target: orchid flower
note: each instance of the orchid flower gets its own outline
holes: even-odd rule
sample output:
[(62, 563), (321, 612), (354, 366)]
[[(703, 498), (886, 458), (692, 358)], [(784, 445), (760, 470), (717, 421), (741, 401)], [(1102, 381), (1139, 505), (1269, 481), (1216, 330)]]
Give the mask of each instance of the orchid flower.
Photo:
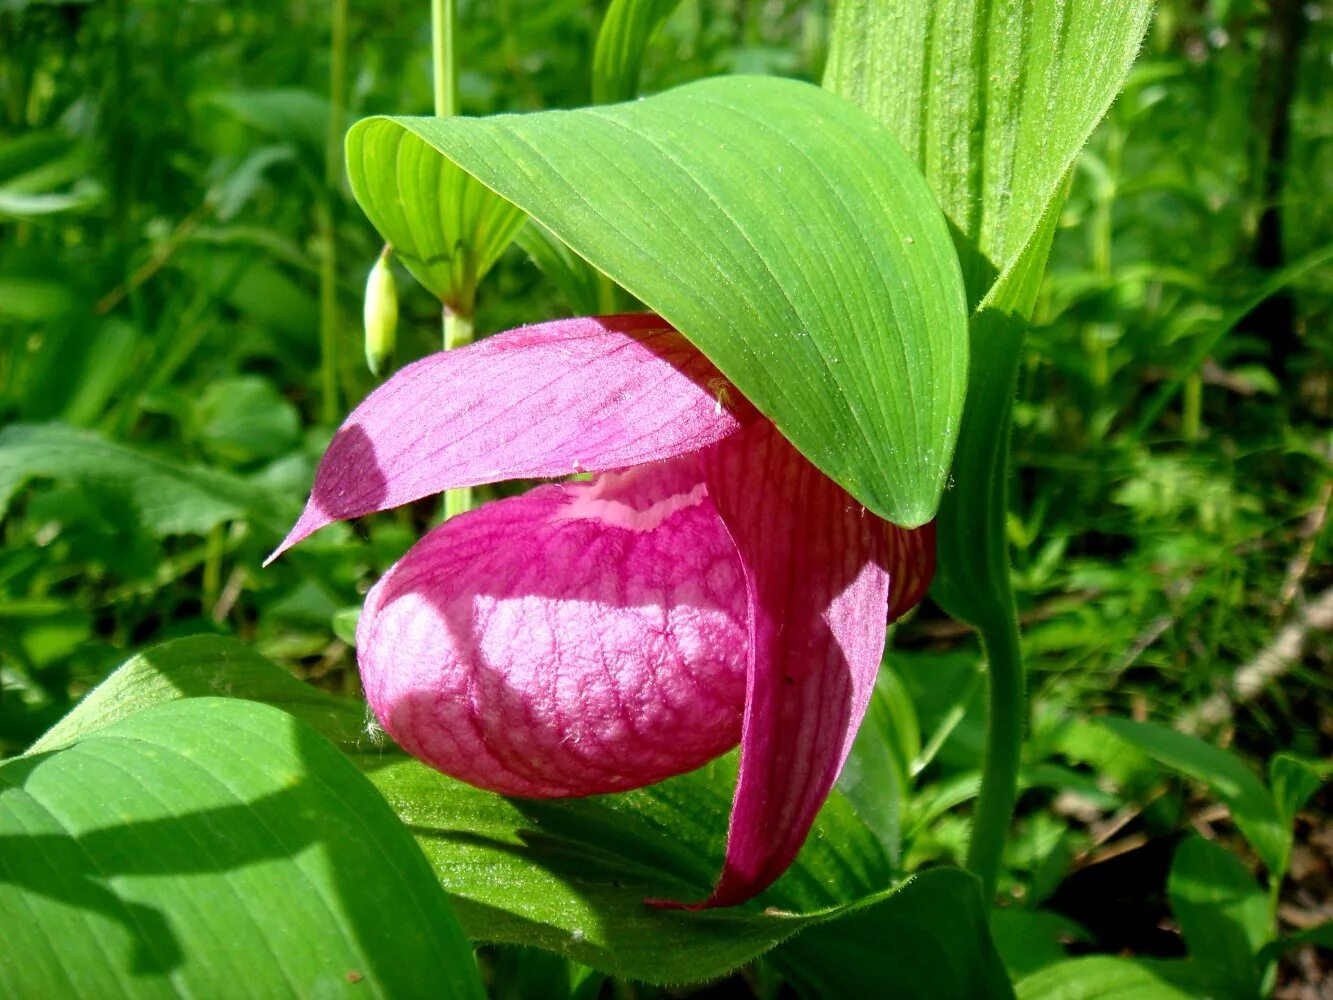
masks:
[(529, 797), (581, 796), (635, 789), (693, 769), (741, 744), (739, 771), (722, 874), (701, 908), (744, 903), (774, 881), (793, 861), (843, 766), (873, 689), (890, 621), (919, 601), (934, 571), (933, 526), (905, 531), (870, 513), (808, 461), (681, 335), (654, 314), (552, 321), (499, 334), (472, 345), (422, 358), (384, 383), (351, 414), (323, 456), (306, 509), (275, 555), (331, 522), (385, 510), (455, 487), (596, 472), (590, 480), (546, 484), (454, 517), (427, 534), (370, 590), (357, 630), (357, 653), (367, 699), (383, 728), (406, 750), (447, 775), (502, 794)]

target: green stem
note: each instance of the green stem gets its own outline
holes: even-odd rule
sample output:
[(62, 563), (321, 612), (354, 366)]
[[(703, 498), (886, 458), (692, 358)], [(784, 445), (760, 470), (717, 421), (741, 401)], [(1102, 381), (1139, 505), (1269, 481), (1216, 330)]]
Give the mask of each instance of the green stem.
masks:
[(222, 565), (225, 553), (225, 541), (223, 525), (216, 525), (211, 529), (206, 537), (201, 587), (201, 609), (205, 617), (211, 617), (221, 592)]
[(454, 0), (431, 0), (431, 28), (434, 101), (434, 112), (437, 117), (448, 117), (457, 114), (457, 67), (455, 57), (455, 35), (456, 17)]
[(347, 0), (332, 0), (330, 47), (330, 119), (326, 142), (325, 186), (318, 214), (318, 225), (323, 245), (319, 276), (322, 417), (325, 424), (335, 424), (339, 419), (338, 375), (337, 243), (335, 229), (336, 192), (341, 179), (343, 126), (346, 115), (346, 72), (348, 27)]
[[(431, 29), (434, 108), (436, 117), (450, 117), (458, 112), (457, 67), (455, 55), (456, 17), (455, 0), (431, 0)], [(443, 315), (443, 346), (446, 351), (472, 343), (474, 334), (472, 309), (445, 305)], [(473, 508), (473, 492), (470, 487), (447, 490), (444, 497), (444, 515), (446, 519)]]
[(1201, 434), (1202, 398), (1203, 383), (1201, 374), (1196, 371), (1186, 377), (1183, 387), (1182, 412), (1182, 437), (1188, 441), (1197, 441)]
[[(446, 306), (444, 310), (444, 348), (449, 350), (472, 343), (474, 331), (471, 314), (455, 310)], [(445, 491), (444, 499), (444, 515), (446, 519), (474, 508), (472, 487), (462, 487)]]
[(1009, 614), (979, 628), (987, 657), (989, 691), (982, 778), (966, 866), (982, 880), (984, 900), (993, 901), (1005, 845), (1017, 798), (1019, 769), (1026, 714), (1026, 694), (1016, 616)]

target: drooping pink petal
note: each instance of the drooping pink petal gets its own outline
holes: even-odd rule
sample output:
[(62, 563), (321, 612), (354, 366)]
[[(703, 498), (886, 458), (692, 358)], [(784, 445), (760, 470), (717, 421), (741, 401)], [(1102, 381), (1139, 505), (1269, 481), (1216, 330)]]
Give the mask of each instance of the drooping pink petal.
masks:
[(891, 580), (888, 614), (888, 621), (893, 622), (919, 603), (927, 593), (934, 576), (936, 564), (936, 526), (933, 520), (915, 529), (906, 529), (884, 522), (889, 547), (886, 564)]
[(357, 647), (366, 695), (379, 721), (403, 748), (451, 776), (506, 794), (536, 797), (583, 795), (639, 787), (697, 767), (734, 746), (740, 735), (747, 671), (744, 573), (733, 543), (706, 491), (697, 458), (688, 456), (578, 483), (548, 485), (455, 517), (422, 539), (370, 592), (358, 628)]
[(430, 355), (396, 373), (357, 407), (337, 433), (319, 466), (311, 496), (301, 517), (271, 559), (328, 523), (395, 507), (447, 489), (520, 478), (556, 478), (576, 472), (622, 468), (684, 454), (720, 440), (753, 416), (753, 409), (688, 341), (653, 314), (557, 320), (501, 333), (464, 348)]
[(725, 867), (711, 895), (692, 909), (733, 905), (746, 901), (773, 882), (793, 861), (843, 765), (873, 689), (885, 642), (885, 610), (890, 590), (885, 525), (802, 457), (769, 423), (755, 425), (714, 447), (703, 457), (709, 490), (741, 554), (749, 586), (750, 663), (738, 782), (728, 834)]

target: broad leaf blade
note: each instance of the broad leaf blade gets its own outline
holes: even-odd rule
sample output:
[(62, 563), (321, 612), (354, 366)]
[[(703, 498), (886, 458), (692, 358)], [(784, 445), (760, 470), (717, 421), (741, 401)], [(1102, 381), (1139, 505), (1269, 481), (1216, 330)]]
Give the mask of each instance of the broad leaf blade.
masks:
[(185, 533), (202, 533), (225, 521), (247, 518), (281, 536), (295, 513), (295, 505), (261, 485), (215, 471), (176, 463), (62, 424), (16, 425), (0, 430), (0, 516), (5, 512), (11, 499), (28, 480), (41, 477), (87, 483), (122, 498), (136, 514), (146, 533), (156, 537)]
[(1085, 956), (1050, 965), (1018, 982), (1016, 988), (1018, 1000), (1194, 1000), (1201, 995), (1191, 969), (1185, 962), (1138, 960), (1107, 956)]
[(188, 697), (229, 696), (265, 703), (283, 709), (336, 744), (356, 744), (363, 736), (365, 712), (359, 704), (335, 696), (297, 680), (254, 651), (250, 646), (228, 637), (213, 635), (183, 637), (155, 645), (129, 658), (27, 751), (31, 754), (50, 752), (151, 706)]
[(1223, 847), (1193, 835), (1178, 846), (1167, 883), (1171, 906), (1191, 956), (1208, 979), (1223, 996), (1250, 997), (1259, 994), (1260, 971), (1255, 957), (1270, 935), (1266, 896), (1238, 859)]
[(1014, 993), (992, 941), (978, 881), (958, 869), (934, 869), (915, 876), (888, 898), (861, 907), (794, 937), (774, 952), (774, 960), (789, 970), (811, 997), (861, 997), (888, 996), (910, 1000), (1013, 998)]
[(1285, 873), (1290, 852), (1290, 832), (1280, 816), (1272, 796), (1262, 782), (1237, 756), (1189, 735), (1159, 725), (1107, 718), (1099, 721), (1103, 725), (1125, 741), (1137, 747), (1159, 762), (1205, 784), (1230, 810), (1237, 826), (1250, 842), (1271, 873)]
[[(588, 799), (535, 801), (507, 799), (463, 785), (395, 751), (377, 752), (369, 741), (349, 732), (362, 712), (361, 705), (313, 691), (235, 641), (216, 637), (194, 637), (151, 647), (122, 666), (64, 723), (41, 740), (43, 750), (109, 731), (119, 719), (206, 688), (216, 692), (263, 700), (299, 714), (352, 755), (412, 830), (453, 901), (467, 934), (476, 940), (537, 946), (631, 978), (661, 983), (695, 981), (726, 973), (798, 933), (847, 916), (861, 926), (898, 928), (908, 941), (941, 941), (949, 935), (931, 919), (912, 930), (938, 897), (965, 914), (976, 893), (972, 878), (955, 871), (929, 872), (891, 891), (889, 865), (875, 835), (858, 820), (842, 796), (835, 791), (793, 868), (755, 903), (744, 908), (698, 913), (652, 909), (643, 904), (645, 896), (687, 898), (708, 892), (721, 861), (735, 775), (735, 758), (728, 757), (691, 774), (637, 792)], [(986, 945), (961, 966), (958, 979), (982, 997), (996, 974)], [(801, 962), (808, 975), (824, 975), (815, 948), (805, 948)], [(962, 920), (956, 931), (977, 946), (975, 921)]]
[[(350, 182), (359, 202), (409, 272), (448, 307), (470, 313), (477, 285), (525, 222), (523, 213), (405, 132), (380, 133), (373, 156), (365, 157), (357, 136), (364, 123), (359, 123), (348, 136), (347, 161)], [(449, 119), (420, 119), (445, 123)]]
[(891, 128), (921, 169), (955, 230), (971, 305), (988, 298), (997, 278), (1018, 266), (1025, 256), (1044, 258), (1046, 251), (1035, 238), (1051, 205), (1062, 197), (1064, 181), (1084, 144), (1123, 85), (1151, 18), (1150, 0), (1109, 4), (1096, 0), (1033, 4), (1024, 0), (944, 0), (926, 5), (912, 0), (845, 0), (836, 5), (825, 85), (855, 100)]
[(1124, 83), (1151, 16), (1151, 0), (1109, 4), (1094, 0), (1031, 4), (1020, 0), (948, 0), (925, 4), (910, 0), (842, 0), (835, 8), (825, 86), (855, 100), (893, 130), (923, 172), (951, 224), (973, 310), (968, 398), (954, 465), (954, 485), (941, 507), (935, 596), (954, 617), (1001, 634), (1014, 626), (1004, 522), (1010, 412), (1022, 340), (1053, 238), (1058, 211), (1076, 157)]
[(735, 776), (733, 755), (688, 775), (629, 793), (572, 800), (510, 800), (469, 787), (405, 758), (385, 766), (373, 757), (363, 758), (382, 794), (416, 833), (443, 886), (450, 892), (467, 933), (475, 940), (532, 945), (564, 954), (608, 972), (654, 983), (697, 981), (726, 973), (820, 918), (840, 902), (863, 898), (889, 883), (888, 865), (876, 840), (835, 792), (793, 867), (751, 906), (698, 913), (648, 908), (644, 898), (696, 898), (707, 894), (720, 867)]
[(326, 996), (372, 994), (480, 997), (481, 990), (470, 950), (412, 839), (369, 785), (333, 747), (299, 722), (266, 705), (222, 699), (191, 699), (153, 707), (52, 752), (24, 756), (0, 765), (0, 912), (8, 961), (0, 961), (0, 992), (11, 996), (210, 995), (267, 991)]
[[(537, 219), (571, 248), (681, 330), (815, 463), (875, 513), (909, 527), (933, 516), (953, 451), (966, 369), (965, 304), (957, 263), (943, 220), (919, 175), (887, 130), (845, 101), (805, 84), (757, 76), (711, 79), (628, 105), (476, 120), (403, 118), (362, 120), (348, 136), (348, 154), (354, 194), (385, 237), (398, 248), (413, 235), (404, 208), (422, 193), (401, 183), (403, 156), (420, 165), (446, 158)], [(448, 202), (426, 201), (429, 211), (446, 210)]]

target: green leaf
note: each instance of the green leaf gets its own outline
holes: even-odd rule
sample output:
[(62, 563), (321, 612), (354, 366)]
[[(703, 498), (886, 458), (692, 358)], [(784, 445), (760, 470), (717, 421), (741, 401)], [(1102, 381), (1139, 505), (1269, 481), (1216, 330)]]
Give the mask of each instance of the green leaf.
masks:
[(1010, 908), (994, 908), (990, 915), (992, 933), (996, 948), (1002, 958), (1006, 969), (1014, 979), (1022, 979), (1043, 968), (1062, 962), (1068, 958), (1065, 941), (1089, 942), (1091, 938), (1087, 931), (1069, 918), (1053, 911)]
[(811, 460), (874, 512), (906, 527), (921, 524), (934, 514), (952, 454), (966, 369), (965, 299), (948, 231), (926, 186), (889, 132), (851, 104), (809, 85), (770, 78), (734, 77), (702, 81), (645, 100), (610, 107), (479, 119), (376, 118), (358, 122), (347, 138), (353, 192), (385, 239), (419, 254), (413, 220), (451, 210), (454, 202), (415, 180), (428, 164), (456, 164), (550, 229), (559, 239), (682, 331)]
[(176, 639), (147, 648), (121, 665), (27, 751), (31, 754), (50, 752), (149, 707), (183, 698), (213, 696), (237, 697), (260, 702), (282, 709), (336, 744), (357, 745), (364, 733), (365, 710), (359, 704), (334, 696), (295, 679), (247, 645), (227, 636), (201, 635)]
[(950, 0), (925, 5), (914, 0), (843, 0), (835, 9), (825, 86), (853, 99), (890, 127), (922, 171), (954, 228), (971, 305), (996, 298), (999, 279), (1034, 259), (1044, 260), (1048, 248), (1037, 237), (1053, 206), (1062, 200), (1065, 181), (1079, 153), (1126, 80), (1151, 17), (1151, 0), (1131, 0), (1111, 5), (1098, 0), (1072, 0), (1059, 4), (1003, 0)]
[(1235, 755), (1189, 735), (1159, 725), (1107, 718), (1099, 720), (1102, 725), (1127, 742), (1137, 747), (1159, 762), (1205, 784), (1230, 810), (1237, 826), (1250, 842), (1273, 876), (1280, 877), (1286, 870), (1290, 852), (1290, 831), (1280, 815), (1272, 796), (1259, 778)]
[(1324, 784), (1333, 768), (1332, 763), (1307, 761), (1290, 754), (1281, 753), (1274, 756), (1269, 763), (1270, 786), (1282, 820), (1289, 829), (1294, 823), (1296, 816), (1318, 789)]
[(331, 109), (328, 98), (321, 94), (297, 88), (276, 88), (265, 90), (228, 90), (206, 95), (205, 102), (225, 111), (244, 124), (269, 137), (298, 145), (314, 164), (322, 164), (325, 154)]
[(749, 907), (696, 913), (648, 908), (645, 898), (701, 899), (706, 896), (720, 868), (736, 772), (734, 753), (688, 775), (629, 793), (574, 800), (509, 800), (459, 783), (410, 759), (359, 758), (373, 769), (372, 780), (417, 836), (440, 881), (452, 895), (463, 926), (473, 940), (538, 946), (615, 974), (654, 983), (697, 981), (726, 973), (807, 926), (843, 911), (846, 900), (860, 900), (889, 885), (890, 871), (879, 844), (837, 792), (830, 798), (798, 860), (784, 877)]
[(923, 172), (951, 224), (973, 314), (967, 403), (954, 463), (953, 484), (941, 507), (934, 595), (952, 616), (999, 635), (1012, 630), (1014, 614), (1004, 533), (1011, 406), (1023, 337), (1053, 238), (1060, 205), (1076, 157), (1124, 83), (1151, 17), (1151, 0), (1108, 4), (1095, 0), (1032, 4), (1016, 0), (918, 2), (914, 0), (842, 0), (835, 8), (824, 85), (855, 100), (891, 128)]
[(605, 104), (628, 100), (637, 95), (640, 71), (644, 51), (652, 35), (679, 4), (681, 0), (612, 0), (599, 30), (593, 58), (592, 79), (593, 104)]
[(886, 899), (870, 903), (797, 935), (772, 954), (775, 961), (790, 972), (811, 997), (889, 997), (926, 1000), (1012, 998), (1014, 993), (990, 936), (986, 914), (977, 879), (957, 869), (934, 869), (915, 876)]
[[(975, 879), (955, 870), (929, 871), (890, 891), (890, 869), (875, 835), (860, 822), (840, 793), (833, 794), (792, 870), (747, 908), (695, 913), (649, 909), (645, 897), (702, 898), (721, 864), (735, 775), (734, 755), (660, 785), (619, 795), (577, 800), (508, 800), (450, 779), (395, 751), (380, 752), (362, 730), (363, 706), (309, 688), (234, 640), (202, 635), (150, 648), (123, 665), (29, 753), (56, 749), (156, 704), (204, 692), (262, 700), (297, 715), (350, 753), (416, 835), (473, 940), (539, 947), (616, 974), (654, 983), (697, 981), (726, 973), (798, 933), (827, 925), (832, 935), (846, 918), (848, 939), (868, 944), (885, 933), (900, 939), (903, 954), (959, 948), (953, 982), (977, 996), (997, 995), (1002, 974), (987, 937)], [(828, 949), (818, 940), (782, 959), (807, 977), (869, 976), (892, 967), (876, 963), (874, 948), (856, 972), (827, 968), (818, 956)]]
[(860, 819), (878, 838), (887, 858), (896, 866), (900, 858), (903, 803), (909, 786), (909, 772), (918, 748), (915, 712), (901, 682), (886, 664), (881, 669), (864, 718), (838, 781), (838, 786)]
[(1069, 960), (1048, 966), (1018, 982), (1016, 989), (1018, 1000), (1194, 1000), (1199, 996), (1191, 969), (1184, 962), (1139, 960), (1105, 956), (1089, 956)]
[(1171, 906), (1193, 960), (1218, 992), (1235, 997), (1253, 997), (1259, 993), (1260, 970), (1255, 956), (1271, 935), (1267, 898), (1237, 858), (1222, 847), (1194, 834), (1182, 842), (1176, 852), (1168, 881)]
[(4, 514), (18, 489), (31, 479), (42, 477), (91, 484), (108, 491), (127, 502), (146, 531), (156, 537), (202, 532), (227, 521), (246, 518), (280, 536), (296, 514), (292, 500), (244, 479), (174, 462), (58, 424), (44, 425), (16, 425), (0, 430), (0, 515)]
[(371, 994), (481, 997), (480, 982), (466, 941), (409, 834), (346, 759), (307, 727), (273, 708), (248, 702), (206, 698), (155, 706), (57, 749), (0, 764), (0, 920), (5, 928), (5, 961), (0, 961), (0, 993), (12, 996), (209, 996), (236, 992), (335, 996)]
[(194, 432), (209, 454), (218, 459), (241, 463), (274, 458), (295, 448), (301, 436), (300, 415), (294, 404), (283, 396), (268, 379), (253, 374), (211, 381), (195, 401), (193, 414)]
[[(350, 183), (358, 201), (406, 269), (446, 306), (471, 315), (478, 283), (512, 241), (524, 223), (524, 213), (403, 129), (377, 130), (372, 143), (364, 142), (366, 126), (389, 119), (370, 119), (357, 123), (347, 136), (346, 157)], [(455, 119), (406, 119), (443, 125)]]
[(1327, 921), (1294, 934), (1271, 941), (1261, 950), (1259, 958), (1261, 966), (1265, 966), (1291, 950), (1310, 944), (1329, 950), (1333, 950), (1333, 921)]

